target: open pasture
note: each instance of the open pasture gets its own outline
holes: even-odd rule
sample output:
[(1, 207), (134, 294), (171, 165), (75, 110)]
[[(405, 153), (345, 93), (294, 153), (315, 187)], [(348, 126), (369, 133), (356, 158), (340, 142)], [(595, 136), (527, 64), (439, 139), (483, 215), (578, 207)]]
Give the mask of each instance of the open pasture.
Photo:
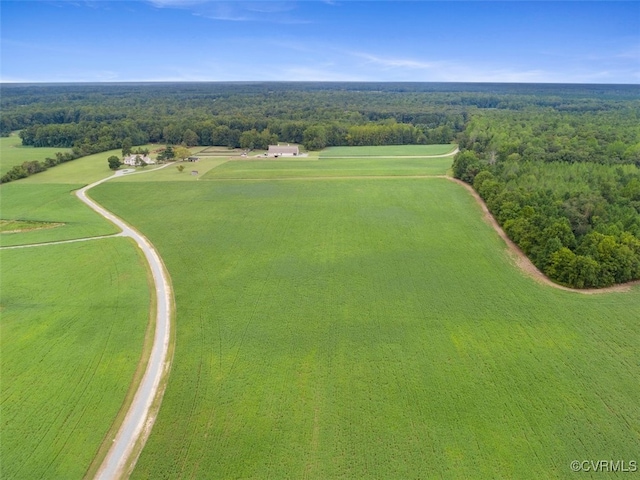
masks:
[(19, 479), (44, 478), (79, 479), (83, 477), (116, 418), (128, 392), (140, 359), (149, 317), (149, 296), (145, 266), (133, 243), (126, 239), (116, 238), (87, 242), (2, 251), (0, 346), (2, 353), (2, 381), (0, 385), (0, 404), (2, 408), (2, 441), (0, 445), (3, 478)]
[(22, 146), (20, 137), (15, 133), (8, 137), (0, 137), (0, 177), (8, 172), (13, 166), (20, 165), (25, 162), (36, 160), (42, 162), (48, 157), (55, 158), (56, 152), (67, 152), (71, 150), (67, 148), (51, 148), (47, 147), (40, 148), (36, 148), (28, 146)]
[[(177, 312), (177, 342), (172, 372), (157, 422), (132, 478), (565, 478), (571, 475), (569, 464), (573, 459), (636, 459), (640, 440), (639, 288), (629, 293), (586, 296), (542, 286), (521, 273), (513, 264), (500, 238), (482, 219), (479, 207), (464, 188), (444, 179), (379, 178), (264, 181), (146, 182), (141, 178), (98, 186), (92, 196), (140, 229), (159, 249), (174, 281)], [(151, 214), (162, 204), (162, 215)]]

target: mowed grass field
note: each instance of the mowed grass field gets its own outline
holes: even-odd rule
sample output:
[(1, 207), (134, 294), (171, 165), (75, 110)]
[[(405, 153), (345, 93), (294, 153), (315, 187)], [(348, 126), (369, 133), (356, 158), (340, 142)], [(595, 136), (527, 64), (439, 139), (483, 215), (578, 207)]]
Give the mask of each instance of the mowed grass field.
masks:
[(21, 139), (15, 132), (10, 137), (0, 137), (0, 176), (5, 175), (14, 165), (20, 165), (26, 161), (31, 161), (36, 160), (42, 162), (48, 157), (55, 158), (56, 152), (67, 152), (71, 150), (67, 148), (38, 148), (22, 146)]
[(320, 151), (320, 158), (368, 157), (401, 156), (427, 156), (444, 155), (453, 152), (456, 146), (451, 144), (443, 144), (439, 145), (399, 145), (377, 146), (343, 147), (330, 147)]
[[(637, 459), (640, 440), (640, 291), (585, 296), (540, 285), (519, 271), (496, 233), (482, 220), (481, 210), (465, 189), (443, 178), (370, 178), (363, 167), (363, 178), (240, 181), (153, 182), (151, 174), (98, 186), (93, 197), (139, 228), (158, 248), (172, 276), (177, 306), (176, 353), (160, 414), (132, 478), (569, 478), (572, 459)], [(385, 159), (371, 169), (392, 168)]]
[[(121, 150), (112, 150), (79, 158), (75, 160), (58, 165), (44, 172), (28, 177), (20, 182), (28, 184), (50, 184), (54, 183), (73, 184), (80, 184), (85, 185), (101, 179), (114, 173), (108, 167), (108, 158), (113, 155), (117, 156), (121, 159)], [(147, 148), (152, 151), (161, 147), (159, 146), (150, 144), (134, 148)], [(149, 166), (145, 169), (151, 169), (155, 166)], [(155, 159), (155, 153), (151, 156)]]
[(343, 147), (332, 147), (310, 157), (279, 159), (268, 158), (230, 161), (209, 170), (201, 176), (201, 180), (234, 179), (266, 179), (316, 177), (388, 176), (431, 175), (444, 175), (451, 166), (452, 157), (443, 157), (429, 158), (435, 155), (441, 155), (454, 151), (455, 145), (412, 145), (407, 146)]
[(0, 403), (2, 415), (0, 451), (2, 479), (79, 479), (83, 477), (122, 406), (140, 359), (149, 316), (150, 301), (143, 259), (129, 239), (115, 238), (88, 242), (2, 251), (0, 345), (2, 356), (2, 381), (0, 385)]

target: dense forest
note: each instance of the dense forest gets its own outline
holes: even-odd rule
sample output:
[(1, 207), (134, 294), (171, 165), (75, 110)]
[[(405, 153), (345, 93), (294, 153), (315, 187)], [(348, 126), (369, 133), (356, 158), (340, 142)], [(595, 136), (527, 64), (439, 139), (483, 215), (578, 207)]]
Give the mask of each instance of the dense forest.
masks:
[(559, 283), (576, 287), (601, 287), (640, 278), (640, 85), (467, 84), (439, 83), (303, 83), (248, 83), (3, 85), (0, 101), (0, 136), (19, 129), (23, 145), (71, 148), (73, 152), (16, 167), (0, 180), (5, 183), (90, 153), (150, 143), (223, 146), (261, 149), (277, 141), (301, 144), (310, 151), (340, 145), (431, 144), (458, 142), (461, 150), (454, 160), (453, 175), (473, 185), (507, 233), (545, 274)]
[(337, 145), (448, 143), (461, 131), (466, 120), (464, 97), (452, 102), (446, 93), (436, 97), (408, 87), (398, 89), (370, 90), (372, 84), (151, 84), (113, 85), (108, 88), (92, 85), (66, 86), (7, 86), (3, 88), (0, 133), (4, 135), (20, 129), (24, 145), (73, 148), (84, 154), (116, 148), (128, 137), (134, 146), (150, 142), (194, 145), (218, 145), (247, 148), (264, 148), (273, 140), (302, 144), (311, 150)]
[(549, 109), (476, 113), (459, 138), (460, 152), (456, 157), (453, 167), (455, 176), (473, 185), (510, 238), (520, 246), (538, 268), (555, 281), (573, 287), (603, 287), (640, 278), (640, 109), (636, 101), (615, 108), (603, 102), (602, 108), (591, 111), (566, 112)]

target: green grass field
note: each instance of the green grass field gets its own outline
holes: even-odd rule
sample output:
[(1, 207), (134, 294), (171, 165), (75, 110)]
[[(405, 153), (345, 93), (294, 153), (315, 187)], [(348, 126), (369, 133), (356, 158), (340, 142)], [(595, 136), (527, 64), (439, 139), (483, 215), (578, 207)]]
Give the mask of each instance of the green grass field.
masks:
[(320, 158), (342, 158), (346, 156), (351, 157), (356, 157), (360, 156), (367, 157), (378, 156), (376, 157), (395, 156), (424, 156), (441, 155), (453, 152), (456, 146), (449, 144), (444, 144), (440, 145), (399, 145), (377, 146), (347, 147), (331, 147), (324, 149), (320, 152)]
[[(177, 162), (173, 165), (169, 165), (156, 171), (145, 173), (141, 176), (137, 174), (135, 175), (127, 175), (117, 179), (116, 182), (138, 182), (143, 181), (147, 182), (184, 181), (194, 181), (199, 179), (210, 170), (218, 167), (228, 161), (227, 159), (221, 159), (209, 157), (202, 157), (199, 161), (194, 163), (188, 162)], [(184, 169), (181, 173), (175, 168), (179, 165), (183, 165)], [(156, 167), (150, 166), (145, 169), (150, 170)], [(192, 175), (192, 171), (197, 171), (197, 175)], [(143, 171), (139, 168), (138, 171)]]
[[(581, 295), (540, 285), (518, 270), (496, 233), (482, 220), (480, 208), (465, 189), (445, 179), (377, 178), (241, 181), (155, 182), (145, 175), (99, 186), (92, 196), (138, 227), (157, 246), (171, 274), (176, 296), (177, 332), (175, 359), (159, 417), (132, 477), (137, 478), (569, 478), (572, 459), (637, 459), (640, 440), (640, 323), (640, 288), (625, 294)], [(395, 175), (392, 161), (367, 159), (356, 170), (361, 175)]]
[(35, 160), (43, 162), (48, 157), (55, 158), (56, 152), (67, 152), (71, 150), (67, 148), (38, 148), (22, 146), (20, 137), (15, 133), (8, 137), (0, 137), (0, 177), (9, 171), (14, 165), (20, 165), (26, 161), (31, 161)]
[(453, 157), (429, 158), (430, 155), (437, 155), (451, 152), (455, 147), (451, 145), (413, 145), (409, 146), (349, 147), (331, 147), (320, 152), (319, 156), (303, 157), (292, 159), (266, 159), (230, 161), (209, 170), (201, 176), (201, 180), (234, 179), (266, 179), (316, 177), (332, 177), (438, 175), (444, 175), (451, 166)]
[(85, 473), (120, 409), (139, 361), (149, 315), (149, 296), (143, 259), (133, 244), (125, 239), (117, 238), (71, 244), (2, 251), (0, 346), (2, 354), (2, 381), (0, 385), (0, 404), (2, 408), (2, 441), (0, 447), (2, 478), (13, 479), (53, 478), (80, 479)]
[[(58, 165), (44, 172), (33, 175), (23, 180), (24, 183), (37, 184), (50, 184), (54, 183), (75, 184), (80, 184), (85, 185), (106, 177), (114, 173), (108, 167), (107, 159), (113, 155), (121, 157), (121, 150), (113, 150), (79, 158), (75, 160)], [(153, 150), (159, 148), (159, 146), (150, 144), (139, 147)], [(148, 166), (147, 169), (153, 168), (153, 166)]]
[[(117, 233), (118, 229), (80, 202), (75, 196), (73, 192), (84, 185), (72, 185), (60, 183), (45, 184), (41, 183), (34, 184), (29, 182), (25, 179), (0, 186), (1, 218), (5, 220), (58, 223), (63, 224), (54, 228), (31, 230), (18, 233), (0, 233), (0, 244), (3, 246), (29, 244), (96, 236)], [(49, 171), (35, 175), (48, 175)]]
[[(135, 247), (128, 239), (115, 238), (78, 243), (1, 251), (0, 294), (0, 349), (2, 357), (2, 378), (0, 384), (0, 403), (2, 410), (2, 440), (0, 444), (2, 478), (82, 478), (111, 428), (124, 402), (140, 360), (149, 317), (150, 302), (145, 263)], [(107, 154), (100, 154), (67, 163), (28, 178), (0, 186), (1, 220), (0, 243), (4, 246), (50, 242), (112, 234), (119, 230), (79, 201), (72, 192), (85, 184), (111, 174), (106, 165)]]

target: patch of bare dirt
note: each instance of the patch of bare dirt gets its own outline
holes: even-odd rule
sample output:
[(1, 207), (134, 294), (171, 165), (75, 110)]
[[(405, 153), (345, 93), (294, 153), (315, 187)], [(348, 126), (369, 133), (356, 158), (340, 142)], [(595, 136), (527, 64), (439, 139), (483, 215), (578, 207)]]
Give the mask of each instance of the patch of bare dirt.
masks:
[[(9, 230), (4, 230), (0, 231), (0, 234), (5, 234), (20, 233), (39, 230), (55, 228), (64, 225), (64, 223), (37, 223), (32, 226), (28, 226)], [(6, 227), (13, 223), (12, 221), (1, 221), (6, 223), (3, 223), (3, 227)]]

